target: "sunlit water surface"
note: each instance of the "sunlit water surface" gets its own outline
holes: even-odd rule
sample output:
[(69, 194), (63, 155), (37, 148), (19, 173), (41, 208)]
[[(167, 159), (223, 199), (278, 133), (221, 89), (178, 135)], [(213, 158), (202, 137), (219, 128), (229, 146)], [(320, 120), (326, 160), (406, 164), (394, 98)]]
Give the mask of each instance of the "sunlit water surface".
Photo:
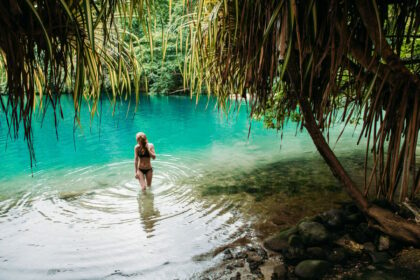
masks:
[[(245, 106), (227, 116), (219, 113), (213, 100), (202, 98), (198, 104), (185, 97), (144, 97), (136, 111), (126, 102), (118, 103), (112, 116), (113, 109), (107, 101), (103, 102), (100, 116), (96, 116), (91, 120), (87, 105), (83, 105), (81, 118), (82, 128), (74, 129), (72, 101), (64, 97), (61, 103), (65, 119), (59, 119), (57, 132), (54, 125), (54, 118), (49, 108), (42, 123), (40, 114), (34, 116), (34, 143), (37, 162), (31, 170), (27, 148), (22, 136), (15, 142), (8, 137), (4, 115), (0, 115), (0, 279), (192, 279), (219, 259), (204, 256), (215, 248), (251, 233), (250, 216), (241, 209), (253, 209), (253, 202), (280, 191), (293, 195), (299, 186), (305, 185), (310, 188), (320, 184), (334, 189), (337, 183), (323, 164), (308, 136), (300, 133), (296, 136), (296, 124), (291, 123), (284, 129), (284, 139), (274, 130), (267, 130), (258, 122), (252, 122), (250, 138), (248, 134), (250, 125)], [(133, 151), (137, 131), (144, 131), (156, 148), (158, 157), (153, 163), (154, 170), (153, 187), (146, 192), (141, 192), (134, 176)], [(348, 157), (356, 166), (361, 164), (360, 154), (353, 151), (356, 140), (349, 129), (336, 149), (338, 153)], [(331, 131), (336, 136), (340, 130), (339, 126)]]

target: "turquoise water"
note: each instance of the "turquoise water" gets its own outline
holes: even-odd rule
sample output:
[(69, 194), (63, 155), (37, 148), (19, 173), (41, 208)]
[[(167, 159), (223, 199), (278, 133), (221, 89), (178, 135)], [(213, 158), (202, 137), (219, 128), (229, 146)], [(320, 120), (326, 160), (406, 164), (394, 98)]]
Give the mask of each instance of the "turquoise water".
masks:
[[(193, 278), (205, 269), (217, 262), (218, 258), (200, 257), (220, 246), (250, 233), (249, 218), (241, 214), (239, 201), (230, 199), (230, 193), (248, 193), (263, 188), (271, 192), (299, 183), (326, 179), (329, 185), (338, 185), (320, 160), (309, 137), (303, 133), (295, 137), (296, 125), (291, 123), (285, 128), (283, 141), (277, 131), (264, 129), (260, 123), (252, 121), (251, 134), (248, 139), (249, 123), (245, 106), (227, 116), (217, 111), (214, 100), (201, 99), (198, 104), (186, 97), (143, 97), (137, 111), (125, 101), (117, 104), (115, 110), (106, 100), (102, 104), (102, 113), (91, 120), (87, 104), (83, 105), (81, 120), (82, 126), (74, 131), (72, 100), (64, 96), (61, 102), (65, 118), (59, 120), (56, 137), (53, 114), (48, 110), (43, 121), (40, 115), (34, 116), (34, 143), (37, 162), (31, 170), (26, 144), (21, 137), (15, 141), (8, 139), (3, 114), (0, 118), (0, 146), (2, 159), (0, 165), (0, 279), (121, 279), (129, 277), (133, 279), (184, 279)], [(146, 193), (141, 192), (134, 176), (133, 149), (137, 131), (144, 131), (156, 148), (158, 158), (153, 162), (154, 172), (153, 186)], [(354, 152), (355, 139), (351, 130), (344, 134), (341, 144), (336, 147), (337, 153), (355, 158), (356, 165), (360, 163), (359, 154)], [(341, 127), (336, 127), (331, 133), (337, 135)], [(300, 170), (304, 165), (307, 172)]]

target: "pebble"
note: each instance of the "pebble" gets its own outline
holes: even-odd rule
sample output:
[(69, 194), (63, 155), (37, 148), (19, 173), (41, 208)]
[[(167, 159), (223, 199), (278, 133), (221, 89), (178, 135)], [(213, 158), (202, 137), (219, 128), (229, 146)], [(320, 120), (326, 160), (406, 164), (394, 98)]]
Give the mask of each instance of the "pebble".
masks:
[(390, 247), (390, 238), (388, 236), (382, 235), (379, 237), (378, 246), (378, 251), (384, 251), (389, 249)]
[(225, 261), (228, 260), (233, 259), (233, 257), (232, 253), (230, 249), (225, 249), (224, 252), (223, 260)]
[(248, 254), (242, 251), (242, 252), (237, 253), (235, 257), (237, 259), (244, 259), (248, 257)]
[(242, 261), (236, 261), (234, 264), (235, 267), (244, 267), (244, 262)]

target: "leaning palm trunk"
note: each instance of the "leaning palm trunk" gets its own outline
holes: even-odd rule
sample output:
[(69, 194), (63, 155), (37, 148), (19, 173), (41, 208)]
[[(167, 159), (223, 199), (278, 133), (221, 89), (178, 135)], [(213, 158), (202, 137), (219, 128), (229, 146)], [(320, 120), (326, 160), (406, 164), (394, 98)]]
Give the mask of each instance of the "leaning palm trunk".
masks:
[(399, 240), (411, 243), (412, 244), (420, 244), (420, 226), (413, 222), (407, 221), (396, 215), (390, 211), (369, 203), (367, 199), (363, 195), (355, 183), (350, 177), (337, 158), (329, 146), (322, 134), (312, 114), (309, 103), (304, 96), (300, 96), (300, 107), (305, 120), (305, 126), (315, 145), (321, 155), (330, 168), (335, 177), (342, 183), (346, 191), (356, 204), (361, 211), (365, 214), (370, 222), (370, 226), (379, 230)]
[[(222, 108), (229, 102), (229, 96), (234, 92), (239, 97), (251, 96), (251, 115), (263, 116), (269, 111), (280, 130), (284, 121), (293, 114), (300, 115), (301, 125), (307, 129), (319, 151), (335, 175), (358, 206), (372, 220), (372, 225), (398, 239), (420, 245), (420, 226), (400, 218), (385, 210), (369, 203), (368, 196), (392, 201), (415, 197), (420, 188), (420, 168), (415, 156), (420, 125), (420, 64), (415, 49), (420, 43), (417, 33), (420, 25), (420, 4), (416, 1), (338, 1), (332, 0), (310, 1), (277, 1), (267, 0), (253, 1), (243, 0), (214, 2), (201, 0), (199, 4), (191, 40), (193, 44), (190, 58), (187, 62), (192, 86), (205, 83), (208, 91), (217, 94)], [(341, 121), (347, 124), (353, 119), (361, 120), (362, 130), (359, 138), (366, 137), (365, 186), (356, 186), (328, 146), (328, 131), (338, 112), (342, 113)], [(370, 154), (372, 158), (372, 171), (367, 173)], [(204, 24), (202, 18), (208, 19)]]
[[(387, 234), (399, 240), (413, 244), (420, 244), (420, 226), (416, 223), (405, 220), (389, 211), (368, 202), (366, 198), (361, 192), (357, 185), (351, 178), (331, 149), (321, 132), (320, 128), (315, 119), (309, 102), (307, 91), (296, 91), (304, 120), (304, 125), (312, 139), (317, 149), (327, 164), (334, 175), (342, 184), (345, 190), (353, 200), (358, 207), (366, 216), (369, 221), (370, 226)], [(288, 74), (290, 80), (292, 89), (295, 90), (299, 88), (299, 82), (297, 62), (298, 58), (297, 53), (293, 53), (289, 63)]]

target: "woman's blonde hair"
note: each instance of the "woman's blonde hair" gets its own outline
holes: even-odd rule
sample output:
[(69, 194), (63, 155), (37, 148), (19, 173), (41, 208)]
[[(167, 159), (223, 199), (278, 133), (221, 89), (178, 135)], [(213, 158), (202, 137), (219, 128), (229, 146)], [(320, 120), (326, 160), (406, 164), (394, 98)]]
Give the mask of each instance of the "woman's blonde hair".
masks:
[(145, 151), (145, 150), (147, 142), (147, 138), (145, 134), (146, 133), (140, 132), (139, 131), (136, 135), (136, 140), (138, 141), (140, 138), (140, 148), (142, 155)]

